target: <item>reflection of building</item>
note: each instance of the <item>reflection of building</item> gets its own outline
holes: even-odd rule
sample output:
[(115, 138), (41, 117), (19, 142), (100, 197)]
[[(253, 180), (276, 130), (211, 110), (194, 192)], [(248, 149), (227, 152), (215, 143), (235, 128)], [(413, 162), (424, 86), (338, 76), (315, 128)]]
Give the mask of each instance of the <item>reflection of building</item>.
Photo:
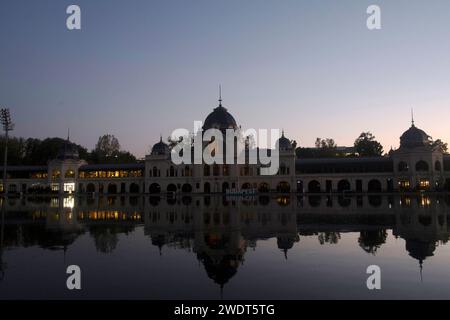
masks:
[[(48, 188), (55, 192), (111, 194), (134, 193), (148, 193), (152, 194), (165, 193), (224, 193), (228, 191), (240, 192), (247, 189), (256, 190), (261, 193), (272, 192), (286, 193), (291, 192), (307, 192), (311, 193), (352, 191), (359, 192), (369, 192), (450, 189), (450, 156), (444, 155), (441, 149), (432, 145), (430, 137), (423, 131), (416, 127), (413, 120), (412, 126), (400, 137), (400, 147), (383, 157), (360, 158), (295, 159), (295, 142), (291, 142), (283, 133), (277, 144), (280, 152), (279, 169), (277, 175), (267, 176), (261, 175), (261, 164), (216, 164), (212, 165), (200, 164), (196, 165), (192, 164), (174, 165), (171, 160), (171, 152), (168, 144), (160, 140), (153, 147), (151, 152), (142, 163), (130, 164), (111, 164), (89, 165), (80, 158), (69, 138), (55, 160), (50, 161), (47, 166), (30, 166), (8, 167), (9, 182), (7, 187), (10, 193), (24, 192)], [(223, 107), (221, 98), (219, 105), (206, 117), (202, 130), (217, 129), (222, 131), (239, 128), (234, 117)], [(203, 148), (207, 147), (209, 142), (203, 142)]]
[[(447, 212), (450, 205), (450, 197), (431, 198), (423, 195), (394, 197), (375, 195), (348, 197), (346, 201), (339, 201), (340, 197), (323, 197), (318, 201), (316, 194), (304, 197), (288, 196), (243, 198), (206, 196), (198, 197), (187, 196), (171, 198), (136, 196), (85, 198), (72, 198), (56, 197), (46, 202), (26, 202), (11, 197), (6, 202), (5, 248), (21, 245), (26, 246), (37, 245), (50, 250), (67, 250), (81, 234), (89, 234), (97, 250), (104, 253), (110, 253), (116, 248), (120, 238), (119, 234), (132, 234), (137, 226), (143, 225), (145, 234), (163, 257), (166, 250), (180, 249), (192, 252), (205, 269), (206, 274), (222, 288), (238, 272), (246, 257), (248, 250), (258, 250), (259, 241), (273, 239), (272, 246), (279, 249), (280, 261), (289, 256), (291, 250), (301, 250), (298, 244), (302, 237), (316, 237), (320, 244), (336, 244), (343, 233), (350, 232), (360, 234), (354, 239), (365, 252), (375, 255), (382, 250), (388, 236), (387, 230), (393, 230), (393, 235), (405, 239), (407, 253), (421, 264), (428, 257), (432, 256), (438, 243), (448, 241), (450, 234)], [(311, 198), (315, 199), (312, 203), (321, 205), (311, 205)]]

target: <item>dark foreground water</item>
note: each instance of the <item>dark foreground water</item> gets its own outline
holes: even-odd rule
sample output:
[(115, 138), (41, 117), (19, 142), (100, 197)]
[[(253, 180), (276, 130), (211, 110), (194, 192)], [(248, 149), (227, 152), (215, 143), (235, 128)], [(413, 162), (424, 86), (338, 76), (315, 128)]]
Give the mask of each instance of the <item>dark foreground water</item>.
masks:
[[(141, 197), (17, 199), (8, 199), (2, 219), (0, 262), (0, 299), (206, 299), (286, 299), (347, 298), (450, 298), (450, 247), (447, 243), (450, 235), (449, 219), (450, 196), (425, 197), (416, 195), (400, 197), (375, 196), (353, 197), (257, 197), (249, 199), (213, 197), (187, 197), (174, 199)], [(66, 286), (66, 267), (77, 264), (81, 269), (82, 291), (69, 291)], [(366, 285), (366, 267), (377, 264), (381, 269), (381, 290), (369, 291)]]

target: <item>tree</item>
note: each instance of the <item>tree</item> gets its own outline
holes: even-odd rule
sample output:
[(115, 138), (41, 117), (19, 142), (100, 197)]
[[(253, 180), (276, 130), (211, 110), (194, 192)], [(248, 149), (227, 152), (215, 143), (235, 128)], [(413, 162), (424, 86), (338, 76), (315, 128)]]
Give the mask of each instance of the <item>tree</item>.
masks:
[(88, 160), (92, 163), (129, 163), (136, 162), (136, 157), (129, 152), (120, 149), (120, 144), (117, 138), (113, 135), (109, 134), (105, 134), (99, 138), (97, 143)]
[(433, 140), (432, 145), (434, 147), (439, 148), (443, 151), (441, 152), (447, 153), (448, 151), (448, 143), (444, 143), (441, 139), (438, 139), (434, 141)]
[(105, 158), (113, 156), (113, 154), (119, 152), (120, 150), (120, 145), (118, 139), (113, 135), (109, 134), (105, 134), (99, 138), (94, 150), (94, 152), (98, 154), (101, 157), (105, 157)]
[(355, 141), (354, 145), (357, 153), (361, 156), (365, 156), (369, 157), (374, 156), (381, 156), (383, 153), (383, 146), (377, 141), (376, 140), (372, 133), (368, 132), (364, 132), (360, 134), (360, 135)]

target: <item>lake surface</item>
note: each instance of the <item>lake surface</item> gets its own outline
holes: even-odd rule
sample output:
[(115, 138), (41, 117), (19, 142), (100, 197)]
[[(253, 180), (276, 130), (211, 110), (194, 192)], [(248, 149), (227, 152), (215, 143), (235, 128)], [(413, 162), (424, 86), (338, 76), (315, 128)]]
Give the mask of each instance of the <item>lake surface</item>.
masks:
[[(332, 197), (323, 196), (289, 197), (264, 196), (251, 198), (199, 197), (156, 198), (148, 197), (122, 197), (76, 198), (7, 199), (2, 217), (0, 263), (0, 299), (320, 299), (352, 298), (361, 299), (450, 298), (450, 229), (449, 224), (450, 196), (384, 196)], [(66, 286), (66, 267), (77, 264), (81, 269), (82, 290), (69, 291)], [(368, 265), (378, 265), (381, 269), (381, 290), (367, 290)]]

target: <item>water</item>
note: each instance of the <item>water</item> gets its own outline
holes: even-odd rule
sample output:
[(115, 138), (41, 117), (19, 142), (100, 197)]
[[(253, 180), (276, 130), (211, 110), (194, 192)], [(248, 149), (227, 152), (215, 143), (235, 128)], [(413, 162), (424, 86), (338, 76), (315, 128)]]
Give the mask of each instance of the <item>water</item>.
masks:
[[(429, 197), (413, 195), (401, 197), (375, 196), (351, 197), (257, 197), (253, 198), (187, 197), (174, 199), (141, 197), (7, 199), (2, 223), (0, 299), (274, 299), (361, 298), (365, 299), (450, 298), (450, 247), (447, 243), (450, 234), (449, 223), (450, 196)], [(66, 287), (66, 267), (74, 264), (80, 266), (82, 273), (82, 291), (69, 291)], [(366, 288), (366, 267), (374, 264), (380, 266), (382, 289), (374, 291)]]

